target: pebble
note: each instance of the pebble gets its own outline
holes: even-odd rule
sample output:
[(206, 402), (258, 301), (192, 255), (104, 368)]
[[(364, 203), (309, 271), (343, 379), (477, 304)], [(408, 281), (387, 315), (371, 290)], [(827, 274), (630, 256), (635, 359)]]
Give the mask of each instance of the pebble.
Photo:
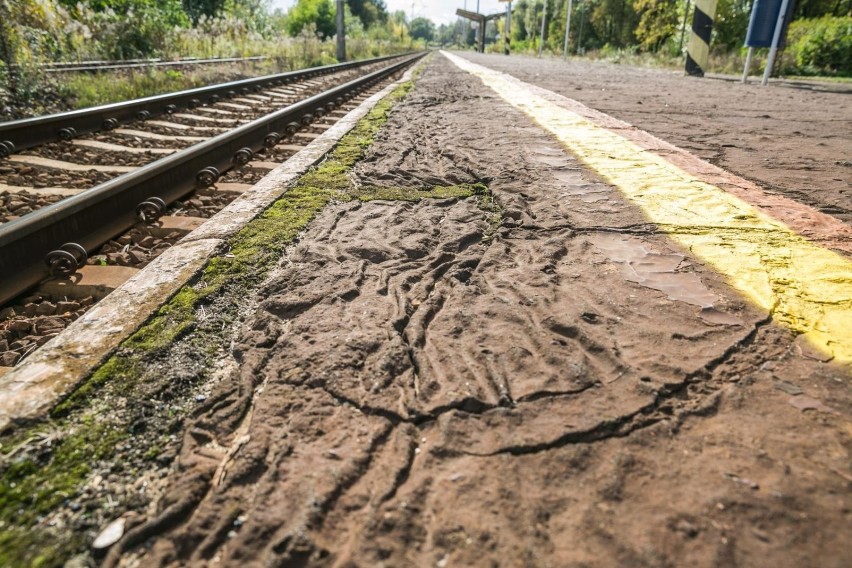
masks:
[(7, 329), (17, 332), (28, 331), (31, 329), (31, 323), (26, 320), (14, 320), (8, 323)]
[(55, 313), (56, 309), (56, 305), (48, 301), (46, 301), (37, 305), (36, 314), (41, 315), (51, 315)]
[(20, 358), (20, 354), (12, 351), (6, 351), (0, 355), (0, 366), (11, 367), (17, 363)]
[(124, 534), (126, 519), (122, 518), (118, 518), (106, 526), (98, 535), (92, 544), (92, 548), (97, 551), (101, 551), (110, 547), (120, 540)]

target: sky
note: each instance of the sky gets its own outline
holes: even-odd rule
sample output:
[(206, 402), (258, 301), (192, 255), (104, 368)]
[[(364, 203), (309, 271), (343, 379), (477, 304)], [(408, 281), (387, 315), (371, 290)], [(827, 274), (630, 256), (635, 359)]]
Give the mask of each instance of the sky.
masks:
[[(386, 0), (386, 4), (390, 13), (399, 10), (403, 10), (410, 16), (413, 10), (414, 17), (426, 17), (437, 24), (454, 22), (457, 18), (455, 12), (457, 8), (464, 8), (465, 2), (469, 11), (476, 11), (477, 0)], [(506, 5), (496, 0), (479, 0), (480, 12), (486, 14), (491, 14), (505, 11)], [(287, 9), (296, 3), (296, 0), (271, 0), (272, 6)]]

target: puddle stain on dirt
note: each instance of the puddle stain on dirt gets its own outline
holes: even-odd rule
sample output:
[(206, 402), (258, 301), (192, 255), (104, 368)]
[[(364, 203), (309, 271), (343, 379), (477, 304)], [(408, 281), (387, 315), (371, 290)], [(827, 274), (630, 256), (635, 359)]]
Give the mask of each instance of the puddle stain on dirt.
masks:
[(686, 258), (684, 255), (675, 253), (660, 253), (648, 251), (646, 242), (636, 237), (602, 233), (584, 237), (606, 254), (611, 261), (620, 265), (622, 274), (626, 280), (665, 293), (669, 299), (684, 302), (699, 307), (698, 316), (707, 323), (715, 325), (743, 325), (742, 320), (733, 315), (724, 313), (713, 306), (719, 297), (705, 286), (698, 274), (680, 271)]
[(472, 63), (451, 54), (444, 54), (459, 67), (478, 77), (510, 104), (519, 109), (552, 133), (591, 168), (614, 185), (628, 198), (641, 207), (648, 219), (666, 231), (673, 240), (724, 275), (732, 285), (757, 305), (771, 313), (774, 320), (804, 336), (814, 345), (841, 363), (852, 363), (852, 261), (803, 238), (763, 211), (713, 185), (703, 182), (657, 155), (642, 148), (616, 133), (606, 129), (533, 93), (527, 84), (509, 76)]

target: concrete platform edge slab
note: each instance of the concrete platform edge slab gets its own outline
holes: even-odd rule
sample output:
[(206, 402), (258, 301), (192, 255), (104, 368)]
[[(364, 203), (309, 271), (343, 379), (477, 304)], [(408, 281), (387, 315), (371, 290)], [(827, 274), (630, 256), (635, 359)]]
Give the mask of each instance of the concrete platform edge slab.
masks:
[(170, 298), (205, 266), (207, 262), (225, 243), (225, 239), (233, 235), (285, 193), (292, 183), (321, 159), (383, 98), (389, 94), (400, 84), (411, 79), (417, 65), (405, 72), (402, 78), (366, 100), (302, 150), (272, 171), (253, 187), (117, 289), (21, 364), (0, 378), (0, 432), (5, 432), (15, 425), (40, 418), (45, 415), (108, 358), (117, 347), (141, 326)]

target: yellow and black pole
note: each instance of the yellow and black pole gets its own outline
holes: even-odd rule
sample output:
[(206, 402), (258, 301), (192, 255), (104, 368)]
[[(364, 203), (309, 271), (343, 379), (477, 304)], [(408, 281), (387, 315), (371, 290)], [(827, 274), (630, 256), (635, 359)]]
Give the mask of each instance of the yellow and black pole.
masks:
[(686, 71), (687, 75), (702, 77), (709, 58), (709, 48), (714, 17), (717, 5), (717, 0), (695, 0), (695, 7), (691, 35), (687, 48)]

